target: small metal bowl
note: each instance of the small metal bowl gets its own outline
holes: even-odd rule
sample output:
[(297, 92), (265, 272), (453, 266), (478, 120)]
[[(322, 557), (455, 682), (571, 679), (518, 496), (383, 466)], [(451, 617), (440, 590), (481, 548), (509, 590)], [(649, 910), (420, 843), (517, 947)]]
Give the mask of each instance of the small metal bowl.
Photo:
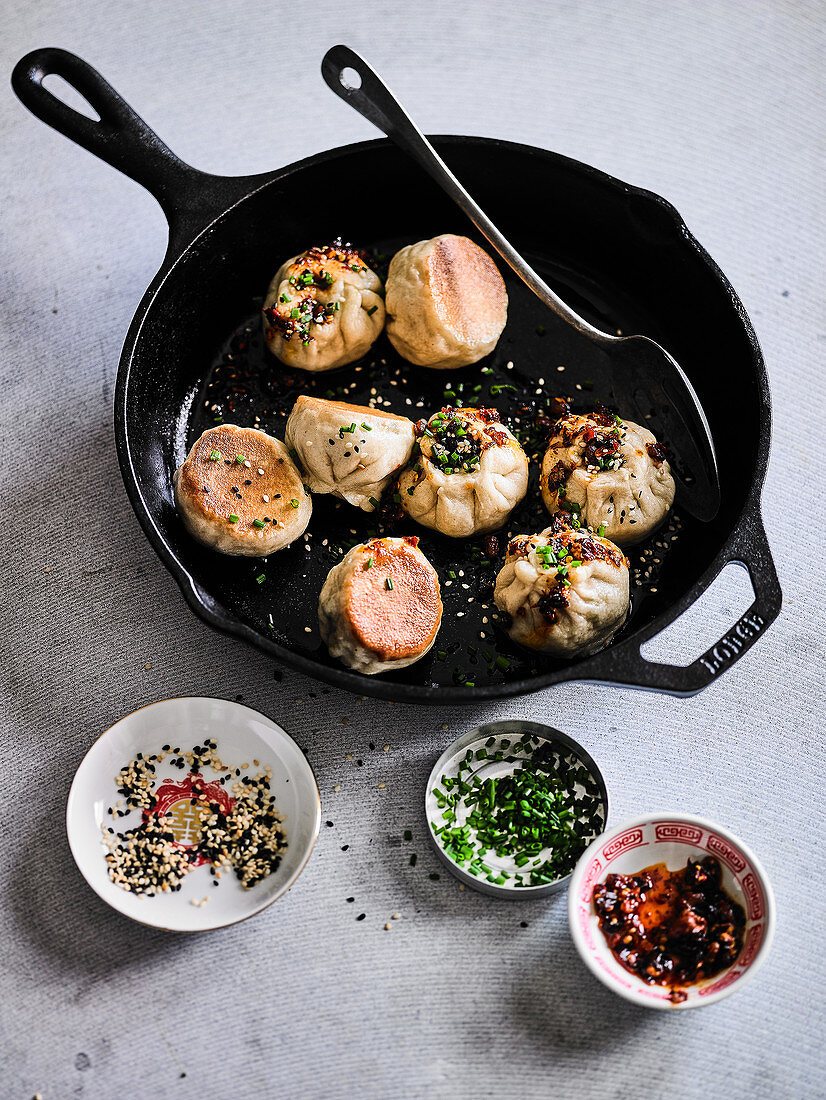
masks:
[[(515, 886), (511, 880), (504, 884), (497, 884), (476, 876), (456, 863), (445, 851), (434, 834), (431, 824), (440, 810), (434, 792), (444, 775), (455, 776), (469, 749), (474, 753), (493, 737), (498, 744), (504, 739), (510, 742), (510, 746), (523, 742), (527, 736), (576, 758), (587, 769), (597, 786), (603, 825), (585, 840), (589, 843), (607, 826), (609, 807), (608, 792), (602, 775), (596, 763), (587, 751), (571, 737), (554, 728), (541, 723), (521, 720), (503, 720), (482, 725), (462, 735), (447, 748), (435, 763), (429, 777), (424, 800), (424, 806), (428, 835), (439, 859), (458, 880), (475, 890), (494, 897), (511, 899), (544, 897), (563, 889), (571, 878), (569, 874), (551, 882), (533, 886)], [(481, 771), (504, 774), (512, 770), (505, 762), (494, 762), (485, 758), (470, 774), (478, 775)], [(496, 857), (485, 857), (487, 863), (497, 863)]]

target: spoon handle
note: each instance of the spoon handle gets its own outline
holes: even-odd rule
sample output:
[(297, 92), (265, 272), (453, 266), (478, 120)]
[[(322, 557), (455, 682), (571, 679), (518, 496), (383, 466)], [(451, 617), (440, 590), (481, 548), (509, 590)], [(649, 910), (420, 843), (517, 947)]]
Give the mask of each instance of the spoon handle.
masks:
[(360, 56), (347, 46), (337, 45), (326, 52), (321, 65), (322, 76), (331, 90), (382, 131), (414, 159), (457, 204), (486, 239), (530, 289), (556, 314), (579, 331), (603, 343), (613, 342), (616, 338), (593, 326), (562, 301), (528, 264), (486, 215), (451, 171), (377, 74)]

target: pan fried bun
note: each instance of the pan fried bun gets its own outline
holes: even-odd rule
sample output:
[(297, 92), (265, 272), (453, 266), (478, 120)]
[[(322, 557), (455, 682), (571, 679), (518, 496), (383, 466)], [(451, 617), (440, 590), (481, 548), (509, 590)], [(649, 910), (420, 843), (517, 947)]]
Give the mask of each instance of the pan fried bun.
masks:
[(319, 603), (320, 632), (332, 655), (350, 667), (370, 675), (408, 666), (422, 658), (434, 643), (443, 616), (438, 575), (418, 546), (417, 537), (398, 538), (378, 538), (352, 548), (340, 563), (331, 570), (321, 591)]
[(436, 369), (452, 369), (475, 363), (493, 350), (506, 324), (508, 299), (505, 285), (496, 265), (488, 254), (468, 238), (452, 234), (443, 235), (402, 248), (391, 260), (386, 286), (387, 335), (400, 355), (414, 363)]
[(225, 554), (265, 557), (287, 546), (306, 530), (312, 511), (311, 497), (303, 486), (301, 476), (283, 443), (260, 430), (226, 424), (206, 430), (195, 443), (174, 477), (175, 500), (186, 528), (198, 540)]

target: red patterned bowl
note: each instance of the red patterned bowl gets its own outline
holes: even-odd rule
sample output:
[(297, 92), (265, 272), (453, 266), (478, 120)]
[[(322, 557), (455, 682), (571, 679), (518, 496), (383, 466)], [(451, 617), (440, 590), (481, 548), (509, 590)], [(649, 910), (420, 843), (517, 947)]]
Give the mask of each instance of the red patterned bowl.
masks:
[[(616, 993), (637, 1004), (659, 1009), (688, 1009), (710, 1004), (738, 989), (757, 972), (769, 952), (775, 927), (775, 905), (772, 890), (763, 868), (750, 850), (730, 832), (703, 818), (685, 814), (665, 813), (640, 817), (607, 831), (595, 840), (580, 858), (571, 878), (568, 897), (569, 922), (573, 940), (583, 960), (595, 976)], [(594, 887), (612, 873), (633, 874), (663, 861), (671, 871), (683, 867), (689, 858), (702, 858), (709, 855), (716, 856), (722, 867), (722, 886), (729, 895), (743, 906), (747, 915), (743, 948), (733, 965), (706, 981), (685, 988), (686, 1000), (672, 1004), (667, 987), (647, 984), (624, 967), (612, 954), (599, 925), (592, 898)]]

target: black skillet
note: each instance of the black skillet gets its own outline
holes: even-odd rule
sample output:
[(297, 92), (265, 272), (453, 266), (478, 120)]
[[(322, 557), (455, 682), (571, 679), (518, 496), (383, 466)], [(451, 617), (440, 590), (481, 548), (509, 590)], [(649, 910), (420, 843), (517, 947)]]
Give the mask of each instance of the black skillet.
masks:
[[(15, 93), (36, 116), (142, 184), (160, 201), (171, 227), (167, 253), (131, 324), (121, 356), (115, 396), (115, 436), (126, 489), (143, 529), (194, 611), (210, 625), (246, 639), (301, 671), (355, 692), (414, 702), (455, 703), (514, 695), (577, 679), (691, 695), (709, 684), (751, 646), (779, 613), (782, 596), (759, 512), (770, 441), (770, 398), (762, 354), (742, 305), (723, 275), (665, 200), (554, 153), (499, 140), (447, 136), (431, 139), (446, 162), (537, 271), (588, 321), (607, 330), (644, 333), (665, 346), (687, 372), (707, 413), (719, 461), (722, 507), (710, 524), (676, 513), (669, 527), (630, 555), (634, 578), (630, 619), (612, 646), (594, 656), (566, 663), (519, 651), (495, 623), (490, 592), (498, 562), (487, 559), (482, 540), (453, 541), (403, 523), (392, 530), (417, 534), (442, 579), (445, 614), (438, 642), (427, 658), (401, 673), (370, 678), (349, 671), (328, 658), (316, 629), (317, 592), (342, 550), (375, 530), (375, 520), (329, 497), (315, 497), (310, 537), (267, 561), (228, 559), (201, 548), (186, 535), (172, 507), (171, 474), (198, 433), (219, 421), (258, 425), (281, 437), (284, 418), (299, 391), (338, 396), (359, 404), (380, 397), (385, 407), (416, 418), (447, 403), (488, 403), (529, 440), (542, 438), (541, 416), (551, 398), (565, 394), (583, 409), (599, 400), (623, 410), (589, 345), (507, 272), (510, 320), (489, 360), (457, 372), (424, 372), (399, 359), (383, 336), (363, 363), (316, 376), (291, 375), (262, 348), (259, 299), (283, 258), (339, 235), (373, 252), (378, 268), (400, 245), (448, 231), (477, 235), (453, 205), (401, 151), (383, 139), (331, 150), (275, 172), (243, 177), (208, 176), (179, 161), (92, 67), (66, 51), (44, 48), (22, 58), (11, 77)], [(684, 668), (646, 661), (639, 647), (684, 611), (731, 560), (748, 568), (756, 596), (750, 608), (715, 646)], [(87, 99), (101, 121), (78, 114), (42, 86), (49, 74), (61, 76)], [(507, 527), (513, 533), (541, 530), (547, 522), (534, 485)]]

